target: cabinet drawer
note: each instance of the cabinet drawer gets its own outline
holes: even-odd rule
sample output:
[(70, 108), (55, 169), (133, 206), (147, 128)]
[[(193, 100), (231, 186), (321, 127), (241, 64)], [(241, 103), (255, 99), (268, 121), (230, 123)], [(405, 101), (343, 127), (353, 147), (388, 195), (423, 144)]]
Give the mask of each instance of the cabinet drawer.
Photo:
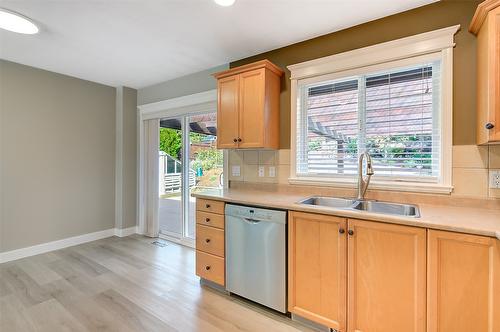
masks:
[(196, 208), (198, 211), (202, 211), (214, 213), (219, 214), (224, 214), (224, 202), (218, 201), (209, 200), (201, 199), (198, 198), (196, 201)]
[(214, 228), (200, 225), (196, 225), (196, 249), (208, 253), (222, 257), (224, 257), (224, 230)]
[(216, 227), (217, 228), (224, 229), (224, 215), (217, 214), (206, 212), (201, 211), (197, 211), (196, 214), (196, 220), (197, 224), (208, 226)]
[(200, 277), (211, 281), (224, 286), (225, 280), (225, 264), (224, 259), (213, 255), (202, 252), (198, 250), (196, 252), (196, 274)]

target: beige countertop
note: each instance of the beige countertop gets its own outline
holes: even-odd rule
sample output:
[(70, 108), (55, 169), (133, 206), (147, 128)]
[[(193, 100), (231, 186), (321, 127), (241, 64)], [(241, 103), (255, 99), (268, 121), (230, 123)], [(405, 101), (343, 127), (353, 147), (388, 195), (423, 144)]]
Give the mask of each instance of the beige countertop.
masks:
[(418, 204), (420, 211), (420, 218), (406, 217), (378, 214), (361, 211), (339, 209), (326, 207), (302, 205), (296, 202), (307, 197), (296, 193), (290, 193), (263, 191), (251, 189), (214, 189), (192, 194), (195, 197), (247, 205), (288, 210), (318, 213), (344, 217), (376, 221), (458, 232), (500, 238), (500, 210), (426, 204)]

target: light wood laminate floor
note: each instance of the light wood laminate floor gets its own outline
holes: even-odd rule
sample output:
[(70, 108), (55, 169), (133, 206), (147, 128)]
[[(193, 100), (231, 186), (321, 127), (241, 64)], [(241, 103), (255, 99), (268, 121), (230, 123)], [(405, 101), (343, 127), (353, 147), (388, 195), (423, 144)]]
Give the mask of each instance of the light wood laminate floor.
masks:
[(24, 331), (118, 331), (122, 332), (137, 331), (311, 331), (283, 316), (269, 312), (239, 299), (222, 294), (206, 287), (202, 287), (194, 273), (194, 250), (162, 240), (167, 245), (163, 247), (152, 245), (153, 239), (137, 235), (122, 238), (113, 237), (7, 263), (0, 264), (0, 332)]

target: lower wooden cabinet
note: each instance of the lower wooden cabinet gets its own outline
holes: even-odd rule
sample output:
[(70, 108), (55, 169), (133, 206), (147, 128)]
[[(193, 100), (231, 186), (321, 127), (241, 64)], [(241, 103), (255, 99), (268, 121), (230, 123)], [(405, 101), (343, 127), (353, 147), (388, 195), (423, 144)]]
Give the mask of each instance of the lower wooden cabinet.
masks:
[(289, 311), (303, 317), (341, 331), (345, 331), (346, 321), (346, 223), (345, 219), (328, 216), (296, 212), (289, 213)]
[(224, 258), (203, 252), (204, 251), (196, 250), (196, 275), (207, 280), (211, 281), (220, 285), (225, 285), (225, 262)]
[(348, 270), (347, 274), (348, 294), (348, 331), (357, 332), (424, 332), (426, 328), (426, 229), (414, 227), (404, 226), (359, 220), (348, 220)]
[(428, 305), (428, 332), (468, 331), (487, 332), (500, 332), (500, 241), (493, 238), (440, 231), (428, 230), (428, 293), (427, 297)]
[(455, 332), (459, 331), (500, 332), (500, 241), (493, 238), (361, 220), (354, 220), (310, 213), (289, 212), (289, 289), (288, 308), (292, 313), (343, 332)]
[(221, 201), (217, 201), (202, 199), (196, 199), (196, 206), (196, 273), (199, 277), (223, 286), (225, 285), (225, 219), (224, 215), (225, 203)]

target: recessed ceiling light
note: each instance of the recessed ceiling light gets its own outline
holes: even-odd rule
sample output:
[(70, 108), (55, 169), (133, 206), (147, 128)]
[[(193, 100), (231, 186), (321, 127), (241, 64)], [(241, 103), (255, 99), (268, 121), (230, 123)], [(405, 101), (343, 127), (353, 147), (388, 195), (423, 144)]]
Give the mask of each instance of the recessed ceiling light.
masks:
[(235, 2), (235, 0), (214, 0), (215, 2), (216, 3), (221, 6), (230, 6), (234, 4)]
[(35, 34), (39, 32), (39, 28), (28, 18), (22, 15), (12, 11), (6, 9), (0, 8), (0, 28), (10, 31), (18, 33), (27, 34)]

